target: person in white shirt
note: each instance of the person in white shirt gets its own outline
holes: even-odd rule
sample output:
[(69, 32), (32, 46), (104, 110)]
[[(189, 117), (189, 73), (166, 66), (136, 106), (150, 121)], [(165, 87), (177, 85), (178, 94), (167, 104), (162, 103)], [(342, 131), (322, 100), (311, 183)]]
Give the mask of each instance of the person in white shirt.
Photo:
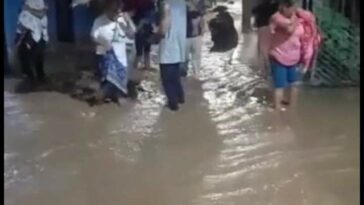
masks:
[(97, 97), (98, 100), (110, 99), (119, 102), (122, 97), (126, 97), (128, 93), (127, 87), (128, 79), (128, 67), (127, 44), (131, 42), (135, 32), (131, 24), (130, 17), (128, 17), (126, 13), (121, 13), (123, 5), (121, 0), (105, 0), (105, 13), (95, 19), (91, 33), (92, 38), (96, 44), (96, 52), (99, 57), (99, 68), (101, 76), (101, 91)]
[(46, 14), (47, 8), (43, 0), (26, 0), (22, 9), (19, 15), (15, 42), (18, 50), (17, 54), (21, 64), (22, 70), (26, 77), (33, 82), (37, 79), (40, 83), (45, 81), (44, 62), (44, 52), (46, 44), (49, 40), (48, 33), (48, 19)]
[(165, 0), (163, 8), (163, 17), (160, 24), (159, 35), (163, 37), (160, 42), (159, 47), (159, 60), (162, 83), (164, 90), (168, 100), (167, 107), (173, 111), (177, 111), (179, 108), (179, 104), (183, 104), (185, 100), (184, 97), (184, 93), (181, 81), (181, 64), (186, 61), (187, 25), (186, 24), (187, 19), (186, 14), (186, 4), (185, 0)]
[[(131, 37), (133, 38), (127, 38), (126, 48), (127, 52), (128, 70), (128, 78), (129, 78), (127, 87), (128, 91), (128, 96), (132, 99), (136, 99), (138, 94), (137, 93), (137, 86), (139, 83), (139, 76), (137, 71), (138, 65), (137, 56), (135, 35)], [(137, 29), (132, 19), (132, 17), (134, 14), (133, 10), (128, 12), (125, 12), (124, 19), (125, 17), (127, 22), (128, 21), (130, 25), (130, 29), (135, 33), (137, 32)]]

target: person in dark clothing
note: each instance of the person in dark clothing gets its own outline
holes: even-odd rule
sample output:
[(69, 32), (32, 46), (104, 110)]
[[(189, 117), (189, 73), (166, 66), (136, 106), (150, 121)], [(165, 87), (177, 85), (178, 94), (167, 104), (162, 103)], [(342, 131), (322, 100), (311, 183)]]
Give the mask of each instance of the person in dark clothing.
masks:
[[(26, 31), (18, 47), (18, 56), (21, 64), (22, 72), (26, 75), (29, 80), (33, 81), (37, 80), (40, 82), (44, 82), (45, 80), (44, 63), (44, 58), (45, 42), (43, 39), (38, 42), (36, 42), (32, 39), (30, 31)], [(35, 68), (35, 72), (34, 74), (33, 68)]]
[(308, 10), (312, 12), (313, 10), (313, 0), (303, 0), (302, 4), (302, 8)]
[(266, 26), (269, 24), (269, 20), (272, 15), (277, 11), (278, 11), (278, 3), (271, 0), (266, 0), (257, 6), (253, 8), (252, 12), (255, 18), (255, 26), (258, 28)]
[(232, 49), (236, 47), (238, 43), (238, 34), (236, 29), (234, 25), (234, 21), (233, 18), (225, 6), (218, 6), (212, 10), (214, 11), (212, 12), (217, 12), (217, 14), (214, 18), (209, 21), (208, 26), (211, 33), (211, 39), (214, 43), (212, 48), (209, 50), (212, 52), (224, 52), (228, 50)]
[(270, 18), (274, 13), (278, 11), (278, 3), (274, 1), (270, 0), (266, 0), (254, 8), (253, 8), (252, 12), (255, 18), (255, 26), (257, 27), (258, 41), (258, 50), (259, 58), (263, 64), (262, 68), (262, 72), (264, 76), (268, 73), (263, 73), (267, 71), (267, 70), (269, 62), (268, 57), (268, 51), (270, 46), (269, 44), (270, 40), (270, 35), (269, 22)]
[(18, 53), (18, 57), (21, 63), (22, 71), (30, 81), (35, 82), (33, 81), (37, 80), (42, 83), (46, 80), (44, 69), (44, 52), (46, 44), (49, 38), (48, 36), (47, 19), (46, 12), (47, 8), (43, 0), (31, 1), (27, 0), (22, 10), (19, 15), (15, 43), (17, 47)]
[[(133, 19), (135, 26), (136, 24), (137, 31), (135, 35), (136, 57), (136, 64), (139, 65), (143, 57), (144, 57), (145, 70), (150, 68), (150, 56), (151, 44), (150, 39), (153, 34), (153, 25), (156, 21), (156, 8), (154, 0), (125, 0), (126, 5), (125, 10), (128, 11), (133, 11), (134, 14)], [(139, 67), (141, 66), (136, 66)]]

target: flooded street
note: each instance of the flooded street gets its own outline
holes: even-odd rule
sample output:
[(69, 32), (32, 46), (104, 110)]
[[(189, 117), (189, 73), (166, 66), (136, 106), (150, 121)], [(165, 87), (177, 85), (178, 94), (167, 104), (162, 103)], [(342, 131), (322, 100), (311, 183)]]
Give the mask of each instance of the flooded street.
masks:
[[(153, 93), (142, 93), (138, 103), (127, 102), (122, 108), (112, 104), (93, 107), (56, 92), (41, 92), (25, 94), (13, 93), (14, 80), (5, 80), (4, 103), (5, 134), (4, 173), (5, 205), (14, 205), (170, 205), (355, 205), (359, 204), (359, 97), (359, 88), (342, 88), (334, 89), (302, 87), (299, 94), (299, 102), (296, 108), (278, 115), (270, 111), (267, 104), (267, 85), (254, 73), (255, 35), (241, 37), (238, 49), (225, 53), (207, 53), (210, 46), (210, 37), (206, 34), (202, 63), (203, 69), (200, 81), (189, 78), (184, 81), (186, 93), (186, 103), (179, 112), (173, 113), (163, 107), (164, 98), (159, 81), (146, 80), (143, 85), (152, 89)], [(241, 7), (236, 4), (229, 7), (233, 12)]]

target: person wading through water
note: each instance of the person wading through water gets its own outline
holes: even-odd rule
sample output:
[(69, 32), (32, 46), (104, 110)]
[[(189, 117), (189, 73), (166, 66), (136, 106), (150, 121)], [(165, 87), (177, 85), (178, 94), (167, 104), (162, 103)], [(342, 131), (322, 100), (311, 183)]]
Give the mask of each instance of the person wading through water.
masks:
[(15, 41), (17, 49), (17, 53), (21, 64), (22, 71), (30, 82), (34, 83), (36, 79), (39, 82), (44, 83), (46, 79), (44, 68), (44, 53), (46, 44), (49, 40), (48, 33), (48, 20), (46, 14), (47, 8), (43, 0), (26, 0), (22, 10), (19, 15), (17, 28)]
[[(127, 87), (128, 93), (128, 97), (135, 100), (138, 97), (137, 86), (140, 82), (140, 75), (137, 71), (136, 56), (135, 35), (133, 36), (127, 36), (126, 41), (127, 60), (128, 68), (128, 82)], [(129, 23), (129, 29), (134, 33), (136, 32), (136, 28), (134, 22), (132, 21), (132, 17), (135, 13), (132, 11), (124, 11), (122, 16), (121, 14), (121, 18), (124, 18), (124, 21)]]
[(119, 103), (120, 104), (122, 98), (127, 96), (128, 70), (128, 62), (127, 57), (126, 44), (131, 42), (128, 40), (134, 38), (134, 31), (129, 18), (126, 13), (121, 13), (123, 5), (121, 0), (105, 0), (105, 12), (95, 20), (91, 32), (91, 36), (97, 46), (96, 51), (99, 56), (99, 67), (101, 75), (101, 88), (99, 93), (97, 94), (96, 99), (98, 103), (102, 100), (110, 99)]
[(185, 54), (186, 52), (186, 37), (187, 31), (186, 18), (187, 20), (186, 13), (187, 13), (185, 0), (165, 0), (162, 13), (163, 13), (158, 33), (162, 38), (159, 45), (159, 56), (160, 70), (163, 88), (167, 97), (167, 105), (171, 110), (176, 111), (179, 109), (179, 104), (183, 104), (185, 100), (183, 88), (181, 82), (180, 70), (181, 64), (185, 62), (186, 58)]
[(301, 58), (303, 47), (301, 40), (304, 34), (304, 29), (299, 19), (296, 14), (296, 8), (294, 4), (291, 0), (281, 0), (279, 3), (279, 10), (270, 19), (271, 38), (269, 55), (270, 59), (270, 66), (272, 74), (274, 92), (273, 96), (274, 100), (274, 108), (277, 110), (282, 110), (282, 105), (293, 105), (296, 99), (297, 89), (295, 84), (299, 77), (299, 65)]
[(156, 18), (156, 6), (154, 0), (126, 0), (127, 6), (126, 10), (130, 10), (134, 12), (133, 19), (137, 30), (135, 36), (136, 55), (135, 64), (137, 68), (143, 67), (141, 65), (142, 60), (144, 60), (144, 69), (149, 70), (151, 66), (150, 54), (151, 48), (151, 44), (150, 39), (153, 34), (153, 24), (155, 24)]
[(188, 72), (190, 55), (191, 57), (191, 61), (192, 69), (194, 77), (198, 79), (200, 74), (201, 60), (202, 37), (205, 31), (206, 25), (204, 18), (204, 10), (198, 10), (197, 3), (190, 0), (187, 5), (187, 37), (186, 56), (186, 60), (187, 60), (183, 66), (182, 72), (182, 76), (187, 76)]

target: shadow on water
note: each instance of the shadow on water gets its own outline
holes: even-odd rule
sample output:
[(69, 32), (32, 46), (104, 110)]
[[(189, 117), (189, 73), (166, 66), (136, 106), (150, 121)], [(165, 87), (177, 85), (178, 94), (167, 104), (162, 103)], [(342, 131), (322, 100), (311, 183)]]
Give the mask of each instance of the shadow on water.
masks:
[[(121, 201), (136, 204), (158, 204), (162, 205), (177, 204), (192, 204), (192, 200), (195, 196), (202, 188), (200, 183), (203, 177), (203, 173), (210, 167), (217, 155), (216, 149), (220, 146), (215, 127), (209, 120), (206, 104), (202, 103), (201, 84), (192, 80), (187, 80), (186, 84), (186, 90), (192, 90), (195, 92), (187, 92), (186, 103), (181, 107), (181, 111), (177, 113), (172, 112), (166, 109), (162, 109), (156, 123), (153, 127), (153, 137), (149, 137), (144, 140), (140, 148), (141, 152), (135, 169), (136, 175), (141, 176), (134, 180), (134, 186), (138, 190)], [(138, 197), (139, 193), (143, 193), (143, 197)], [(190, 118), (193, 114), (193, 120)]]

